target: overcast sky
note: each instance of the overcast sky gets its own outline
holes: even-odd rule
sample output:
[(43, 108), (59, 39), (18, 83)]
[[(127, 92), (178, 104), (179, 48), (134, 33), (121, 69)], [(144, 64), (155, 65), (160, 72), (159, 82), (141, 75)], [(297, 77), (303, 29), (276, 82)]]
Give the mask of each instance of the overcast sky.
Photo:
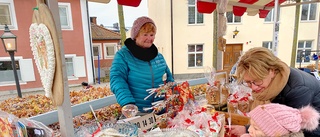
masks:
[[(92, 17), (97, 17), (97, 23), (98, 25), (102, 24), (105, 26), (111, 26), (115, 23), (119, 22), (118, 15), (117, 0), (112, 0), (107, 4), (98, 3), (92, 2), (88, 2), (89, 10), (89, 16)], [(139, 6), (137, 7), (123, 6), (124, 14), (125, 26), (127, 27), (131, 27), (135, 19), (141, 16), (148, 16), (147, 4), (147, 0), (142, 0)]]

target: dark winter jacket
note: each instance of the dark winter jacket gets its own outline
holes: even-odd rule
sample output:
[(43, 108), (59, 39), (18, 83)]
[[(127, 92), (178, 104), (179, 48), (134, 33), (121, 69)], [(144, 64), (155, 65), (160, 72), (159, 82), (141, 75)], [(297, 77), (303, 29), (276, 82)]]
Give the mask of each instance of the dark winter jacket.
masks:
[[(315, 108), (319, 113), (320, 111), (320, 81), (319, 81), (313, 76), (308, 73), (295, 68), (290, 68), (290, 73), (288, 81), (284, 88), (276, 98), (272, 100), (272, 103), (278, 103), (286, 105), (295, 108), (300, 108), (309, 104)], [(305, 136), (307, 137), (320, 136), (320, 130), (319, 125), (316, 130), (312, 132), (308, 132), (304, 131)]]

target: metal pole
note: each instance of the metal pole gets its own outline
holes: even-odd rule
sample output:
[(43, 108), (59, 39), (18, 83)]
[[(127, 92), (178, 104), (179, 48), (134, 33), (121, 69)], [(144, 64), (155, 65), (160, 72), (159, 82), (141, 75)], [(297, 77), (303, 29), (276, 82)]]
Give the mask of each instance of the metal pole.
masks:
[[(320, 45), (320, 21), (318, 24), (318, 34), (317, 43), (316, 50), (319, 51)], [(320, 59), (316, 60), (315, 67), (315, 68), (319, 73), (319, 69), (318, 71), (319, 67), (318, 69), (319, 60)], [(320, 19), (320, 13), (319, 15), (319, 21)], [(317, 55), (319, 56), (318, 52)]]
[(15, 63), (14, 55), (14, 51), (9, 51), (9, 54), (11, 58), (12, 66), (14, 74), (14, 78), (15, 78), (16, 85), (18, 96), (18, 97), (22, 98), (22, 94), (21, 91), (18, 77)]
[(273, 46), (272, 50), (275, 56), (278, 56), (278, 43), (279, 27), (279, 22), (278, 18), (279, 14), (278, 16), (279, 10), (279, 0), (275, 0), (274, 7), (274, 24), (273, 29), (274, 27), (273, 38), (273, 43), (272, 47)]
[[(87, 24), (88, 22), (88, 27), (89, 33), (88, 31), (89, 38), (87, 38), (87, 40), (89, 39), (89, 45), (90, 59), (86, 59), (91, 61), (86, 61), (89, 67), (89, 65), (91, 65), (91, 68), (92, 76), (93, 77), (90, 77), (91, 75), (88, 75), (88, 81), (90, 84), (91, 82), (90, 78), (91, 79), (92, 78), (94, 84), (95, 82), (96, 84), (96, 80), (95, 75), (96, 75), (94, 69), (95, 71), (94, 61), (93, 50), (92, 41), (91, 37), (92, 39), (91, 25), (91, 23), (88, 19)], [(85, 3), (86, 6), (85, 6), (87, 10), (86, 9), (87, 14), (87, 18), (90, 19), (88, 5), (88, 1), (86, 0)], [(89, 74), (90, 70), (88, 66), (88, 70), (87, 69), (88, 74)], [(81, 5), (81, 2), (80, 3)], [(87, 54), (87, 51), (86, 52)]]
[(174, 45), (173, 40), (173, 33), (174, 35), (173, 30), (173, 0), (171, 0), (170, 3), (170, 14), (171, 18), (170, 16), (171, 22), (171, 68), (172, 66), (171, 70), (173, 78), (175, 77), (174, 74), (174, 55), (173, 57), (174, 53), (174, 50), (173, 43)]
[(99, 85), (101, 81), (100, 80), (100, 75), (101, 77), (100, 72), (100, 55), (98, 53), (98, 83)]

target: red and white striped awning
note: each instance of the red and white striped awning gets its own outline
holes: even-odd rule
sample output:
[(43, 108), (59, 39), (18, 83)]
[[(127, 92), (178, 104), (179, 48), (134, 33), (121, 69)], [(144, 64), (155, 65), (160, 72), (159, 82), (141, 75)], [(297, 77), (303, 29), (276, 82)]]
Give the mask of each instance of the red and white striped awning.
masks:
[[(269, 12), (274, 6), (275, 0), (197, 0), (197, 6), (198, 12), (203, 13), (212, 13), (216, 8), (219, 2), (224, 2), (228, 1), (227, 4), (227, 11), (233, 11), (234, 15), (238, 16), (242, 16), (246, 11), (248, 16), (253, 16), (259, 14), (260, 19), (261, 18), (265, 18)], [(141, 0), (117, 0), (118, 4), (127, 6), (131, 6), (136, 7), (140, 5)], [(284, 2), (287, 0), (279, 0), (279, 5)]]
[[(275, 0), (228, 0), (227, 7), (226, 11), (231, 11), (233, 12), (235, 16), (240, 16), (244, 15), (245, 11), (249, 16), (254, 16), (258, 14), (260, 18), (264, 18), (268, 15), (269, 11), (273, 8), (275, 4)], [(211, 13), (215, 10), (217, 5), (218, 5), (219, 0), (197, 0), (197, 6), (198, 12), (203, 13)], [(279, 5), (287, 0), (278, 0)]]

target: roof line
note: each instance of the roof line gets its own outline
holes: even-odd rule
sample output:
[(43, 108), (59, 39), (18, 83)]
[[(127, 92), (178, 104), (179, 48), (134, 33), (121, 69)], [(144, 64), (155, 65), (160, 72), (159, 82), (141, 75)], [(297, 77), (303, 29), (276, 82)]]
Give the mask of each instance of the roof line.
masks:
[(101, 26), (94, 23), (90, 23), (97, 26), (101, 28), (102, 29), (106, 30), (110, 32), (121, 36), (121, 34), (113, 31)]

